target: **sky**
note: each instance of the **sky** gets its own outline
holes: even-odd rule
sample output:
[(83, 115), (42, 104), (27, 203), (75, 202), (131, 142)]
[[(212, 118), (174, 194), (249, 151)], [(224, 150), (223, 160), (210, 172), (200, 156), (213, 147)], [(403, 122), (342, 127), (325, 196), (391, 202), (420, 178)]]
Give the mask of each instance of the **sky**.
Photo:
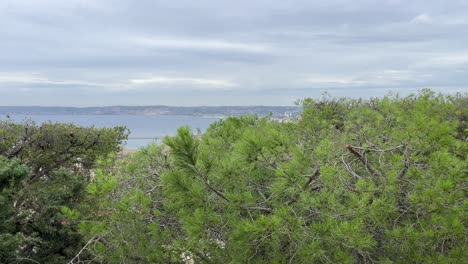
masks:
[(0, 105), (89, 106), (120, 105), (291, 105), (298, 99), (308, 97), (319, 98), (326, 92), (333, 96), (368, 97), (382, 96), (391, 91), (406, 95), (427, 87), (445, 93), (468, 92), (468, 0), (423, 1), (415, 0), (286, 0), (65, 0), (0, 0)]

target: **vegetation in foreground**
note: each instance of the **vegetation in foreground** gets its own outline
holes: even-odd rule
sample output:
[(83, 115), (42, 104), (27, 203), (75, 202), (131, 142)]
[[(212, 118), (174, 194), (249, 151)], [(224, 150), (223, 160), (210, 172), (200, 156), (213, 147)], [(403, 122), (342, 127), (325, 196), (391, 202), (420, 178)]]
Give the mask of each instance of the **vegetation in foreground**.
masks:
[(467, 95), (445, 96), (426, 90), (419, 94), (401, 98), (396, 95), (379, 99), (365, 100), (324, 98), (320, 100), (305, 99), (302, 103), (303, 112), (298, 122), (280, 123), (252, 116), (225, 119), (213, 124), (203, 135), (194, 135), (188, 127), (181, 127), (176, 136), (166, 138), (162, 145), (152, 145), (124, 158), (116, 158), (114, 153), (126, 135), (125, 128), (105, 129), (81, 128), (63, 124), (47, 124), (43, 127), (6, 121), (0, 124), (0, 198), (0, 262), (13, 263), (295, 263), (461, 263), (468, 258), (467, 239), (468, 111)]

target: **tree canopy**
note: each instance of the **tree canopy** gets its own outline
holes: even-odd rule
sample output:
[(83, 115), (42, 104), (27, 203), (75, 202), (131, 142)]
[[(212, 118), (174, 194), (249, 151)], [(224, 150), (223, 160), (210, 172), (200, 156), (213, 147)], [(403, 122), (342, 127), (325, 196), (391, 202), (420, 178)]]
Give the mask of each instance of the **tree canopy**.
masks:
[(203, 135), (186, 126), (179, 128), (176, 135), (166, 137), (161, 144), (152, 144), (124, 157), (116, 156), (129, 132), (123, 127), (108, 128), (80, 127), (72, 124), (19, 122), (8, 119), (0, 122), (0, 263), (462, 263), (468, 258), (467, 241), (468, 208), (467, 191), (468, 161), (468, 100), (466, 95), (443, 95), (424, 90), (417, 94), (404, 97), (394, 95), (366, 100), (325, 96), (319, 100), (308, 98), (301, 101), (303, 112), (297, 120), (280, 122), (269, 117), (247, 116), (226, 118), (212, 124)]
[(402, 97), (394, 95), (368, 100), (325, 97), (319, 100), (309, 99), (302, 100), (303, 112), (298, 121), (282, 123), (271, 119), (252, 116), (226, 118), (211, 125), (204, 134), (193, 134), (189, 127), (181, 127), (176, 136), (166, 137), (162, 145), (151, 145), (123, 159), (105, 159), (100, 162), (95, 181), (86, 187), (86, 195), (78, 209), (80, 216), (69, 215), (80, 223), (79, 228), (86, 244), (72, 262), (90, 260), (101, 263), (274, 263), (460, 263), (467, 259), (467, 158), (468, 148), (467, 111), (468, 101), (466, 95), (446, 96), (425, 90), (418, 94)]
[(91, 180), (93, 174), (94, 164), (98, 157), (107, 155), (116, 152), (127, 137), (127, 133), (125, 127), (105, 128), (100, 129), (92, 127), (88, 128), (80, 127), (70, 124), (48, 123), (37, 125), (31, 121), (18, 122), (8, 119), (0, 122), (0, 263), (67, 263), (81, 247), (81, 236), (78, 232), (77, 224), (70, 222), (64, 213), (76, 207), (82, 200), (85, 188)]

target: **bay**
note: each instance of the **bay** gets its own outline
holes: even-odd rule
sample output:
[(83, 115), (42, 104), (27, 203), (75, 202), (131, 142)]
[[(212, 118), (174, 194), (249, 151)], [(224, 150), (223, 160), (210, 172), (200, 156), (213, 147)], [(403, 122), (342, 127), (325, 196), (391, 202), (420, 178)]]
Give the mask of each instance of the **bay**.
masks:
[[(23, 121), (29, 119), (38, 124), (45, 122), (55, 122), (72, 123), (81, 126), (93, 126), (101, 128), (105, 127), (126, 126), (130, 131), (130, 136), (124, 146), (127, 149), (136, 149), (147, 145), (157, 140), (151, 138), (156, 138), (160, 139), (167, 135), (175, 135), (179, 127), (186, 125), (190, 126), (195, 133), (199, 129), (203, 132), (207, 129), (210, 124), (219, 120), (219, 118), (211, 117), (194, 116), (172, 115), (32, 115), (10, 114), (10, 117), (17, 122)], [(7, 116), (0, 116), (0, 120), (5, 120)]]

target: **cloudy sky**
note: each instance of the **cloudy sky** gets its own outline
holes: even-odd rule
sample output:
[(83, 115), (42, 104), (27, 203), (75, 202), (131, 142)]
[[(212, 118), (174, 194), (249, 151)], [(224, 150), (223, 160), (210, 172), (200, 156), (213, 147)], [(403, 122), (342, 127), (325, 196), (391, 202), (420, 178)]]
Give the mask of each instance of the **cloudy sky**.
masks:
[(319, 97), (325, 90), (334, 96), (368, 97), (385, 95), (389, 90), (405, 94), (427, 87), (446, 92), (467, 92), (468, 83), (468, 0), (425, 1), (413, 0), (320, 0), (137, 0), (0, 0), (0, 105), (50, 105), (73, 106), (109, 105), (291, 105), (296, 99), (306, 97)]

